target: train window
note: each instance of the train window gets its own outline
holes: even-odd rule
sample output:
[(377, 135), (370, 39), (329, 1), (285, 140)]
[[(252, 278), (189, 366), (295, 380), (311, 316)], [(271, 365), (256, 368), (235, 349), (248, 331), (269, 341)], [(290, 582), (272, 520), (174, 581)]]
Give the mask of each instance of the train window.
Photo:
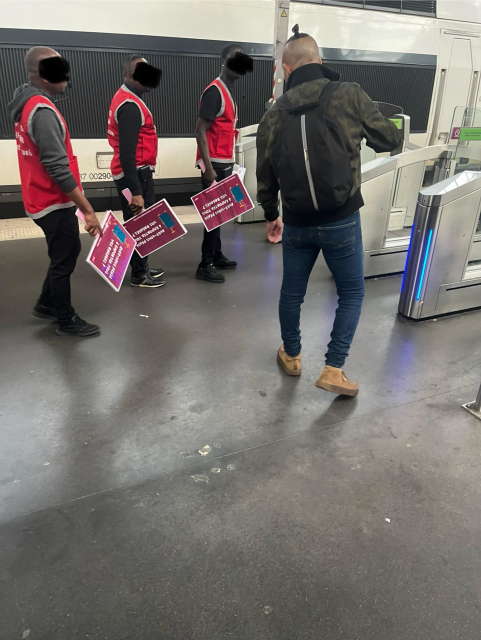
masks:
[(350, 6), (354, 8), (365, 9), (374, 9), (413, 14), (431, 15), (436, 16), (436, 0), (293, 0), (300, 2), (306, 2), (316, 4), (325, 4), (341, 6)]
[[(58, 48), (59, 53), (70, 61), (73, 90), (67, 99), (56, 105), (67, 120), (72, 138), (105, 138), (108, 109), (113, 95), (122, 84), (121, 69), (122, 61), (129, 52), (113, 51), (98, 49), (74, 49)], [(159, 137), (193, 137), (195, 133), (199, 99), (204, 88), (220, 73), (220, 60), (218, 56), (202, 56), (150, 53), (146, 52), (150, 63), (163, 69), (163, 75), (160, 86), (145, 97), (145, 102), (153, 114)], [(239, 125), (243, 127), (258, 123), (265, 111), (265, 105), (271, 96), (274, 60), (265, 58), (254, 60), (254, 73), (243, 76), (235, 86), (236, 97), (239, 107)], [(4, 75), (0, 84), (0, 139), (14, 138), (13, 125), (7, 113), (6, 105), (11, 99), (15, 88), (26, 81), (23, 60), (27, 49), (18, 47), (0, 48), (0, 57), (10, 72)]]
[(329, 2), (329, 4), (333, 4), (346, 5), (353, 6), (359, 8), (363, 8), (364, 2), (364, 0), (339, 0), (338, 2), (334, 2), (335, 1), (331, 2)]
[[(101, 50), (60, 49), (60, 53), (70, 61), (72, 72), (73, 91), (69, 99), (59, 103), (58, 107), (67, 120), (72, 136), (76, 138), (104, 138), (106, 134), (106, 120), (111, 98), (121, 83), (121, 63), (126, 53)], [(217, 57), (151, 53), (148, 58), (151, 63), (162, 68), (164, 73), (159, 89), (150, 93), (145, 101), (153, 113), (160, 137), (192, 137), (195, 131), (198, 101), (202, 91), (219, 72), (219, 61)], [(340, 72), (344, 81), (359, 83), (373, 100), (400, 105), (411, 118), (411, 132), (416, 133), (426, 132), (436, 67), (329, 60), (325, 58), (326, 65)], [(236, 86), (236, 95), (239, 105), (240, 127), (248, 126), (259, 122), (265, 110), (265, 104), (270, 97), (272, 84), (273, 60), (259, 58), (255, 63), (255, 72), (243, 77)], [(27, 49), (18, 47), (0, 48), (0, 55), (10, 72), (4, 75), (0, 84), (0, 139), (14, 138), (13, 126), (7, 113), (6, 105), (10, 100), (16, 87), (25, 82), (23, 59)], [(189, 83), (183, 82), (182, 78), (190, 78)]]
[(373, 8), (401, 12), (401, 0), (365, 0), (365, 9)]
[(402, 0), (402, 11), (406, 13), (419, 13), (432, 15), (436, 15), (436, 0)]
[(409, 65), (355, 62), (323, 59), (326, 66), (340, 73), (342, 81), (358, 83), (374, 101), (378, 101), (400, 106), (405, 114), (411, 117), (411, 133), (426, 133), (436, 70), (436, 66), (419, 66)]
[(342, 6), (351, 6), (355, 8), (360, 8), (360, 9), (364, 8), (364, 4), (365, 0), (294, 0), (294, 2), (305, 2), (313, 4), (328, 4)]

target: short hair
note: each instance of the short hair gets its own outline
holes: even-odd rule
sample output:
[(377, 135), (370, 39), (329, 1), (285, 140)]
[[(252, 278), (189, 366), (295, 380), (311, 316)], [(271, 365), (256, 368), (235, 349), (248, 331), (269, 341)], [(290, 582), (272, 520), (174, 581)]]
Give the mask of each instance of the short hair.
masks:
[(226, 45), (222, 50), (221, 55), (221, 59), (224, 61), (233, 49), (237, 49), (244, 53), (244, 51), (241, 45), (233, 43)]
[(59, 55), (57, 51), (49, 47), (43, 46), (36, 46), (29, 49), (26, 54), (24, 62), (26, 72), (30, 75), (38, 75), (39, 65), (40, 61), (47, 58)]
[(302, 38), (309, 37), (309, 34), (305, 33), (300, 33), (299, 30), (299, 25), (297, 24), (293, 27), (292, 31), (294, 35), (289, 38), (286, 43), (286, 44), (295, 40), (301, 39)]
[(122, 64), (122, 67), (123, 77), (132, 72), (130, 64), (136, 60), (143, 59), (143, 56), (139, 54), (133, 54), (127, 58), (125, 58)]

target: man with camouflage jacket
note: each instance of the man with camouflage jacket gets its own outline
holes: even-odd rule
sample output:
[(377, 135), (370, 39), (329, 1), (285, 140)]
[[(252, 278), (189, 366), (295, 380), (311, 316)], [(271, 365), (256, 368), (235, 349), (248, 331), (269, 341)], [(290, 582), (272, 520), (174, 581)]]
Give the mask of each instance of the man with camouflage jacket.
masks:
[[(364, 294), (363, 255), (359, 208), (364, 205), (361, 194), (361, 164), (360, 153), (361, 141), (365, 138), (368, 145), (377, 152), (388, 152), (397, 149), (401, 142), (400, 133), (392, 122), (382, 116), (365, 92), (355, 83), (340, 83), (332, 94), (325, 111), (326, 121), (334, 121), (342, 138), (352, 173), (352, 188), (345, 202), (327, 211), (314, 206), (310, 211), (287, 205), (279, 174), (279, 164), (283, 148), (281, 108), (276, 102), (262, 119), (257, 132), (257, 163), (258, 199), (264, 210), (267, 223), (267, 238), (275, 243), (282, 233), (284, 273), (279, 306), (279, 313), (283, 343), (278, 352), (278, 362), (288, 375), (301, 375), (300, 309), (305, 295), (310, 274), (321, 250), (335, 281), (339, 300), (325, 362), (325, 367), (316, 383), (318, 387), (341, 395), (356, 396), (359, 387), (347, 379), (342, 369), (350, 348), (359, 319)], [(296, 24), (293, 37), (287, 42), (283, 56), (283, 65), (286, 82), (287, 97), (291, 107), (300, 107), (316, 102), (329, 82), (338, 79), (338, 75), (322, 66), (318, 46), (314, 39), (306, 34), (299, 34)], [(282, 197), (284, 225), (279, 217), (278, 201), (279, 189)], [(317, 177), (309, 175), (311, 188)], [(304, 140), (307, 170), (307, 148), (309, 144)]]

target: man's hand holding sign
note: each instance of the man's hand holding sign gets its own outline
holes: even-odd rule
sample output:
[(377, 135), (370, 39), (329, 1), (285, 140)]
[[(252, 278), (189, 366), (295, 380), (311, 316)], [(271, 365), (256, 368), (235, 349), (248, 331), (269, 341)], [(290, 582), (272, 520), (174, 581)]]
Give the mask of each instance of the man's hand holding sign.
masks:
[(193, 203), (202, 220), (207, 231), (211, 231), (217, 228), (254, 208), (254, 206), (238, 174), (236, 173), (191, 198)]

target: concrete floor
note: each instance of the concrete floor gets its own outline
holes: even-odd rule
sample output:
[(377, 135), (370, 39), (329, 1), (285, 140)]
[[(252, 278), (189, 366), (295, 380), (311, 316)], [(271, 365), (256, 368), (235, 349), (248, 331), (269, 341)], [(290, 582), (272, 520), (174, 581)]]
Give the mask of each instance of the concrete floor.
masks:
[(55, 336), (52, 325), (28, 316), (48, 263), (43, 239), (2, 242), (0, 260), (1, 296), (0, 515), (0, 640), (158, 640), (369, 640), (473, 640), (480, 637), (481, 567), (481, 423), (459, 407), (474, 398), (481, 379), (480, 312), (415, 324), (396, 317), (400, 277), (368, 282), (362, 319), (346, 370), (362, 387), (358, 399), (340, 399), (313, 387), (322, 365), (336, 301), (333, 284), (323, 264), (315, 268), (303, 312), (304, 357), (302, 378), (287, 378), (275, 364), (279, 341), (277, 305), (281, 271), (281, 248), (265, 243), (263, 225), (224, 227), (225, 253), (239, 262), (239, 270), (227, 274), (226, 285), (212, 285), (194, 280), (202, 227), (191, 224), (187, 237), (161, 250), (150, 262), (165, 267), (168, 284), (163, 290), (146, 291), (124, 286), (118, 295), (84, 262), (91, 240), (84, 235), (82, 255), (73, 279), (74, 302), (81, 315), (102, 325), (102, 335), (85, 341)]

